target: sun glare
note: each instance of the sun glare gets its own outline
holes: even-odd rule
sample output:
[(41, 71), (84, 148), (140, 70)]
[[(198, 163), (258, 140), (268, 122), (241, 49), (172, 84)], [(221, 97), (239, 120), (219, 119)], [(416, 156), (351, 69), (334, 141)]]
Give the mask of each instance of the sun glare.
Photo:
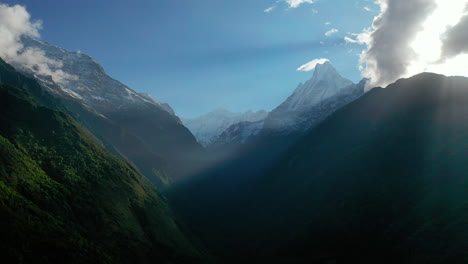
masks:
[(448, 4), (446, 0), (436, 0), (437, 6), (433, 13), (428, 18), (422, 26), (422, 31), (416, 37), (411, 46), (417, 56), (408, 69), (407, 75), (411, 76), (423, 71), (427, 71), (439, 73), (447, 75), (457, 75), (466, 74), (468, 70), (466, 63), (468, 55), (460, 55), (442, 62), (440, 61), (442, 46), (442, 38), (448, 27), (455, 26), (466, 12), (467, 0), (452, 0)]

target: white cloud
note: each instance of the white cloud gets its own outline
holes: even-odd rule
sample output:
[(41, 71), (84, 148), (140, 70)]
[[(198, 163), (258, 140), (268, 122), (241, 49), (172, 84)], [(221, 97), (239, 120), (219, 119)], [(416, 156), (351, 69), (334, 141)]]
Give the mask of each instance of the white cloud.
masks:
[(362, 33), (359, 34), (347, 32), (348, 36), (349, 35), (353, 37), (345, 36), (344, 38), (345, 42), (350, 43), (365, 44), (369, 37), (369, 29), (365, 29)]
[(285, 0), (287, 4), (288, 4), (290, 8), (296, 8), (305, 3), (313, 4), (315, 2), (312, 0)]
[[(75, 79), (76, 77), (66, 73), (59, 69), (62, 65), (61, 61), (54, 60), (47, 57), (44, 52), (38, 49), (28, 48), (26, 50), (21, 42), (21, 37), (32, 37), (36, 38), (40, 37), (39, 31), (42, 27), (42, 21), (31, 21), (31, 17), (24, 6), (18, 5), (11, 6), (4, 4), (0, 4), (0, 57), (9, 63), (22, 66), (41, 76), (52, 76), (53, 81), (60, 83), (70, 79)], [(57, 70), (52, 70), (52, 68)]]
[(318, 64), (322, 64), (326, 62), (328, 62), (331, 60), (324, 58), (320, 58), (322, 59), (315, 59), (303, 65), (298, 68), (297, 67), (297, 71), (302, 71), (306, 72), (314, 70)]
[(273, 11), (276, 7), (277, 6), (272, 6), (270, 7), (265, 9), (264, 11), (265, 13), (269, 13)]
[(351, 38), (347, 36), (345, 36), (344, 39), (347, 43), (360, 43), (358, 40)]
[(366, 11), (371, 12), (372, 11), (370, 7), (365, 6), (363, 9)]
[[(367, 45), (367, 49), (360, 55), (360, 62), (363, 67), (362, 76), (371, 79), (370, 85), (384, 87), (398, 79), (412, 76), (425, 71), (449, 75), (468, 75), (468, 44), (465, 38), (459, 36), (465, 35), (468, 29), (468, 22), (465, 28), (463, 17), (468, 0), (411, 0), (378, 0), (377, 3), (381, 9), (380, 14), (375, 17), (372, 27), (365, 30), (354, 39), (348, 38), (347, 42), (357, 42)], [(455, 40), (449, 36), (457, 36)], [(450, 56), (446, 56), (448, 48)]]
[(338, 32), (339, 32), (339, 30), (335, 28), (331, 29), (324, 34), (328, 37), (329, 37), (334, 34)]
[[(313, 0), (276, 0), (274, 4), (270, 7), (269, 7), (264, 10), (265, 13), (269, 13), (276, 9), (279, 3), (283, 3), (287, 4), (288, 8), (297, 8), (303, 4), (306, 3), (312, 4), (316, 2)], [(318, 11), (314, 9), (311, 11), (315, 14), (319, 12)]]
[(331, 25), (331, 22), (326, 22), (323, 24), (327, 25)]

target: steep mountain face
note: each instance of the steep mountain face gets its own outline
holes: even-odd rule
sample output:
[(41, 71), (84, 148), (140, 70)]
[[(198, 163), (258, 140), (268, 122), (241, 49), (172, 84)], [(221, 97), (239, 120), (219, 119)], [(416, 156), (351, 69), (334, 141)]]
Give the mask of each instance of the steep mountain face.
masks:
[[(221, 250), (228, 250), (233, 256), (244, 250), (247, 259), (280, 263), (466, 263), (468, 259), (468, 207), (468, 78), (448, 77), (427, 73), (398, 81), (385, 89), (375, 88), (359, 99), (337, 111), (302, 138), (266, 173), (254, 181), (237, 188), (237, 193), (244, 192), (234, 201), (230, 201), (232, 214), (229, 209), (224, 210), (223, 223), (198, 232)], [(229, 242), (222, 239), (229, 236)]]
[[(244, 113), (233, 113), (223, 109), (219, 109), (194, 119), (184, 119), (182, 120), (184, 124), (194, 135), (202, 145), (207, 146), (217, 141), (221, 134), (227, 130), (232, 125), (242, 122), (259, 122), (265, 119), (268, 114), (266, 111), (258, 111), (256, 112), (248, 111)], [(243, 135), (237, 135), (240, 137)]]
[(126, 159), (137, 166), (140, 171), (160, 187), (165, 187), (178, 179), (190, 174), (191, 169), (197, 166), (198, 161), (195, 157), (200, 156), (202, 149), (188, 129), (184, 127), (169, 105), (159, 103), (150, 96), (137, 93), (124, 85), (108, 76), (100, 65), (92, 58), (81, 53), (72, 52), (29, 38), (23, 38), (24, 48), (34, 48), (43, 51), (48, 58), (62, 62), (60, 69), (73, 77), (65, 82), (57, 83), (49, 77), (38, 76), (20, 65), (13, 65), (18, 69), (34, 77), (39, 81), (46, 92), (61, 100), (69, 113), (93, 133), (108, 149)]
[(164, 198), (157, 193), (153, 185), (126, 162), (107, 152), (92, 135), (65, 113), (45, 107), (35, 97), (57, 109), (61, 107), (60, 102), (44, 93), (43, 89), (35, 80), (24, 77), (0, 59), (0, 83), (6, 82), (11, 85), (0, 84), (0, 231), (2, 238), (0, 249), (3, 263), (152, 263), (202, 263), (205, 254), (192, 240), (191, 236), (174, 217)]
[(284, 134), (305, 131), (319, 123), (332, 113), (341, 107), (355, 100), (364, 94), (364, 90), (365, 80), (358, 84), (353, 84), (351, 81), (344, 78), (337, 72), (329, 62), (317, 65), (312, 79), (298, 86), (290, 97), (284, 102), (270, 113), (266, 119), (262, 133), (271, 134)]
[[(121, 83), (108, 76), (100, 64), (90, 56), (77, 52), (71, 52), (63, 49), (31, 38), (26, 37), (22, 39), (25, 49), (31, 48), (40, 50), (44, 52), (47, 58), (61, 62), (59, 66), (51, 64), (52, 70), (60, 70), (72, 76), (72, 78), (67, 79), (66, 83), (60, 84), (58, 88), (54, 85), (51, 86), (49, 91), (63, 97), (70, 97), (80, 101), (99, 113), (103, 114), (114, 111), (114, 109), (124, 109), (128, 108), (153, 106), (163, 110), (161, 104), (148, 95), (137, 93)], [(45, 84), (51, 83), (56, 84), (48, 77), (36, 76)], [(17, 64), (13, 66), (21, 69), (22, 65)]]

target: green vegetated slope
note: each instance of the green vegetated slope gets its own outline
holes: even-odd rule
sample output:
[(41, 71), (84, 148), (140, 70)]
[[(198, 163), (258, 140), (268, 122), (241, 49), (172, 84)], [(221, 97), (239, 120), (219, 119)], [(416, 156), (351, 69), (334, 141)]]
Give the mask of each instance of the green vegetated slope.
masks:
[[(192, 154), (189, 148), (198, 154), (197, 147), (201, 148), (187, 129), (175, 122), (174, 117), (162, 110), (154, 110), (149, 114), (141, 110), (131, 109), (118, 113), (108, 113), (115, 118), (105, 117), (97, 113), (78, 100), (66, 99), (56, 96), (42, 86), (31, 76), (31, 78), (26, 77), (0, 58), (0, 83), (23, 89), (33, 95), (35, 99), (47, 107), (67, 113), (87, 129), (104, 145), (106, 149), (126, 160), (138, 168), (139, 172), (148, 178), (152, 182), (162, 189), (170, 185), (175, 179), (177, 175), (183, 174), (182, 171), (186, 171), (196, 165), (190, 164), (187, 169), (184, 165), (189, 159), (185, 156)], [(51, 88), (60, 91), (60, 87), (50, 83)], [(137, 131), (144, 131), (145, 135), (140, 135)], [(191, 159), (193, 164), (198, 161)], [(155, 142), (148, 142), (149, 138)], [(153, 107), (148, 107), (149, 111)], [(175, 141), (179, 138), (180, 142)], [(177, 153), (186, 155), (177, 155)]]
[(244, 228), (250, 232), (244, 241), (257, 251), (253, 254), (259, 256), (259, 247), (268, 256), (276, 260), (296, 261), (300, 263), (350, 263), (355, 260), (364, 263), (468, 263), (468, 78), (450, 77), (426, 73), (407, 79), (400, 80), (385, 89), (375, 88), (362, 98), (338, 111), (306, 136), (258, 182), (241, 213)]
[[(159, 195), (152, 184), (125, 162), (110, 154), (95, 140), (91, 134), (82, 128), (69, 116), (61, 112), (41, 106), (33, 97), (20, 88), (30, 88), (34, 94), (34, 81), (17, 74), (8, 78), (15, 78), (20, 87), (0, 85), (0, 252), (3, 263), (195, 263), (204, 258), (204, 254), (174, 217), (164, 198)], [(8, 76), (2, 74), (0, 81), (4, 81)]]

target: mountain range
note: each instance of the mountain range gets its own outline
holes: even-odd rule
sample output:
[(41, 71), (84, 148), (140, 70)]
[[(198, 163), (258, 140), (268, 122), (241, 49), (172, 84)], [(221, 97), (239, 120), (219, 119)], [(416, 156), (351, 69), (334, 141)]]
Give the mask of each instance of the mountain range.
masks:
[(225, 146), (244, 144), (258, 135), (267, 136), (298, 134), (302, 133), (313, 127), (339, 108), (353, 101), (363, 95), (367, 80), (364, 80), (357, 84), (342, 77), (329, 62), (317, 65), (312, 78), (306, 82), (300, 84), (286, 100), (270, 112), (261, 111), (254, 113), (250, 111), (245, 113), (232, 113), (226, 110), (220, 109), (194, 119), (183, 119), (183, 123), (187, 126), (201, 144), (207, 147), (211, 146), (218, 148)]
[(10, 65), (0, 59), (0, 224), (2, 260), (6, 263), (318, 263), (468, 263), (468, 78), (425, 73), (399, 80), (385, 88), (370, 88), (366, 79), (356, 84), (342, 77), (329, 62), (317, 65), (311, 79), (299, 85), (286, 100), (270, 112), (263, 111), (240, 113), (218, 110), (196, 119), (180, 119), (168, 104), (159, 102), (149, 95), (139, 93), (110, 77), (93, 58), (79, 52), (73, 52), (30, 38), (22, 38), (25, 48), (39, 50), (49, 59), (58, 62), (50, 67), (66, 76), (66, 81), (38, 73), (38, 68), (19, 64)]

